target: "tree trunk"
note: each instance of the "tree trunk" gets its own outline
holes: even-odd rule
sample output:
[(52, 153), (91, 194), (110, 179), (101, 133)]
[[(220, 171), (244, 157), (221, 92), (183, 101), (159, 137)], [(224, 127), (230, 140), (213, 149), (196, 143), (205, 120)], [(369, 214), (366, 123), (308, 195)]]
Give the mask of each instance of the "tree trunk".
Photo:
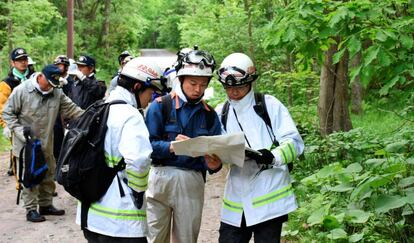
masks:
[(104, 48), (104, 52), (107, 57), (109, 53), (109, 42), (108, 38), (110, 25), (110, 16), (111, 0), (105, 0), (104, 5), (104, 18), (103, 29), (101, 37), (101, 43)]
[[(8, 14), (9, 16), (7, 23), (7, 27), (8, 45), (8, 49), (9, 47), (8, 53), (10, 53), (13, 49), (13, 22), (9, 12)], [(13, 0), (9, 0), (8, 2), (11, 6), (13, 4)]]
[(249, 0), (244, 0), (244, 10), (246, 11), (248, 20), (248, 27), (247, 32), (248, 32), (249, 50), (249, 57), (253, 60), (251, 61), (255, 62), (254, 47), (253, 39), (252, 34), (252, 21), (251, 8), (251, 4)]
[(349, 100), (348, 95), (348, 67), (348, 53), (344, 54), (339, 63), (333, 64), (332, 56), (337, 52), (337, 44), (332, 44), (325, 54), (325, 59), (321, 70), (320, 83), (319, 98), (318, 111), (320, 122), (320, 133), (324, 136), (336, 131), (349, 131), (352, 127), (351, 121), (349, 116), (348, 107)]
[(335, 83), (334, 97), (333, 116), (333, 131), (349, 131), (352, 127), (352, 126), (349, 114), (349, 110), (348, 105), (349, 105), (348, 84), (348, 73), (349, 55), (347, 51), (346, 51), (340, 61), (337, 65), (337, 69)]
[[(360, 78), (359, 74), (358, 77), (357, 75), (352, 83), (351, 89), (352, 95), (352, 99), (351, 97), (352, 103), (351, 110), (353, 114), (358, 114), (358, 115), (362, 114), (363, 110), (362, 109), (363, 89)], [(361, 63), (361, 54), (359, 51), (352, 60), (351, 63), (351, 67), (358, 67)]]

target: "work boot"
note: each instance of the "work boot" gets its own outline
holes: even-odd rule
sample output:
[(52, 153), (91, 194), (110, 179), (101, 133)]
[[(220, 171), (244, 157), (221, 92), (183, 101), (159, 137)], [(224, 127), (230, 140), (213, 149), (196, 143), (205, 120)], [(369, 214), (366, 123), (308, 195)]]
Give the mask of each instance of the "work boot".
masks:
[(34, 222), (42, 222), (46, 220), (45, 217), (41, 216), (36, 210), (29, 210), (26, 215), (26, 217), (27, 221)]
[(44, 207), (40, 206), (39, 209), (39, 213), (42, 215), (63, 215), (65, 214), (65, 210), (55, 208), (53, 205), (49, 205), (51, 206), (46, 206)]

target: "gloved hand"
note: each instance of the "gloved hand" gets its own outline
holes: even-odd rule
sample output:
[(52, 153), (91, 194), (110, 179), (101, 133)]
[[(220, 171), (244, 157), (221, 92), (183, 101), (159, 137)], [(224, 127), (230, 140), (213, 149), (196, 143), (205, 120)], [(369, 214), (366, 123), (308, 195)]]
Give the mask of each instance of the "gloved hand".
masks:
[(69, 83), (68, 82), (66, 78), (64, 77), (60, 77), (59, 80), (59, 86), (57, 86), (61, 88), (65, 85)]
[(76, 69), (68, 71), (69, 76), (70, 75), (73, 75), (77, 77), (80, 81), (83, 81), (84, 80), (86, 76), (78, 69)]
[(23, 134), (26, 139), (30, 138), (32, 134), (31, 129), (30, 127), (26, 126), (23, 128)]
[(3, 128), (3, 136), (7, 138), (11, 138), (11, 131), (10, 130), (7, 126)]
[(254, 159), (258, 165), (263, 164), (267, 165), (272, 164), (274, 157), (272, 153), (269, 150), (265, 149), (259, 149), (261, 150), (257, 150), (261, 153), (261, 155), (257, 155), (257, 154), (250, 155), (250, 158)]
[(135, 205), (137, 209), (141, 209), (143, 204), (144, 199), (145, 191), (139, 192), (135, 192), (137, 191), (132, 190), (132, 194), (134, 205)]

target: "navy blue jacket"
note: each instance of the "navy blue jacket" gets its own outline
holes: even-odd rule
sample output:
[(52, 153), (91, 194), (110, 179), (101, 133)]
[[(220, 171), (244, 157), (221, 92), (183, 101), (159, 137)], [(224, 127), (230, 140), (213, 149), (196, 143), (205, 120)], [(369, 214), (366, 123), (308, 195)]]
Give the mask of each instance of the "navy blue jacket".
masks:
[[(201, 102), (197, 104), (193, 105), (186, 103), (177, 96), (171, 99), (172, 105), (170, 119), (164, 123), (162, 108), (162, 104), (159, 99), (158, 101), (151, 104), (148, 110), (146, 118), (146, 124), (148, 128), (153, 151), (152, 156), (153, 164), (173, 166), (190, 169), (206, 173), (207, 168), (205, 160), (202, 156), (194, 158), (187, 156), (178, 156), (169, 152), (170, 141), (174, 141), (178, 134), (182, 134), (191, 138), (208, 135), (209, 136), (221, 134), (221, 126), (217, 115), (212, 109), (211, 112), (214, 112), (214, 123), (210, 129), (207, 128), (207, 123), (206, 114), (209, 108), (205, 103)], [(175, 105), (178, 100), (178, 106)], [(172, 122), (172, 120), (176, 120), (176, 122)]]
[(77, 82), (76, 79), (73, 83), (68, 83), (69, 89), (67, 96), (72, 99), (73, 102), (83, 109), (85, 109), (98, 100), (104, 98), (106, 90), (105, 83), (96, 79), (94, 75), (86, 78), (82, 81)]

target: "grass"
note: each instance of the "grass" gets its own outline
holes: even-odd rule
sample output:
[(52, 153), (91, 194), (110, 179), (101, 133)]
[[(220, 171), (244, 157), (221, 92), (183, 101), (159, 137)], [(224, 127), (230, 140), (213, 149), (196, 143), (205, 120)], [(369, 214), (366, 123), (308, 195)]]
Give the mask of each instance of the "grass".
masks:
[(368, 111), (364, 113), (366, 114), (360, 115), (351, 115), (352, 122), (354, 128), (360, 127), (369, 133), (386, 136), (393, 133), (398, 132), (402, 128), (406, 126), (413, 126), (412, 122), (408, 121), (407, 119), (400, 116), (394, 113), (381, 110), (375, 111)]
[(10, 144), (9, 140), (2, 135), (3, 134), (3, 130), (4, 129), (0, 128), (0, 133), (1, 131), (0, 138), (0, 152), (10, 151), (8, 150), (11, 148), (11, 144)]
[(354, 128), (360, 127), (369, 133), (381, 136), (386, 136), (397, 132), (405, 127), (412, 127), (414, 124), (414, 113), (412, 110), (408, 110), (410, 102), (410, 99), (405, 99), (400, 97), (406, 97), (409, 92), (395, 91), (394, 94), (387, 97), (380, 98), (376, 97), (368, 97), (368, 103), (363, 104), (364, 113), (361, 115), (356, 115), (352, 114), (351, 118)]

